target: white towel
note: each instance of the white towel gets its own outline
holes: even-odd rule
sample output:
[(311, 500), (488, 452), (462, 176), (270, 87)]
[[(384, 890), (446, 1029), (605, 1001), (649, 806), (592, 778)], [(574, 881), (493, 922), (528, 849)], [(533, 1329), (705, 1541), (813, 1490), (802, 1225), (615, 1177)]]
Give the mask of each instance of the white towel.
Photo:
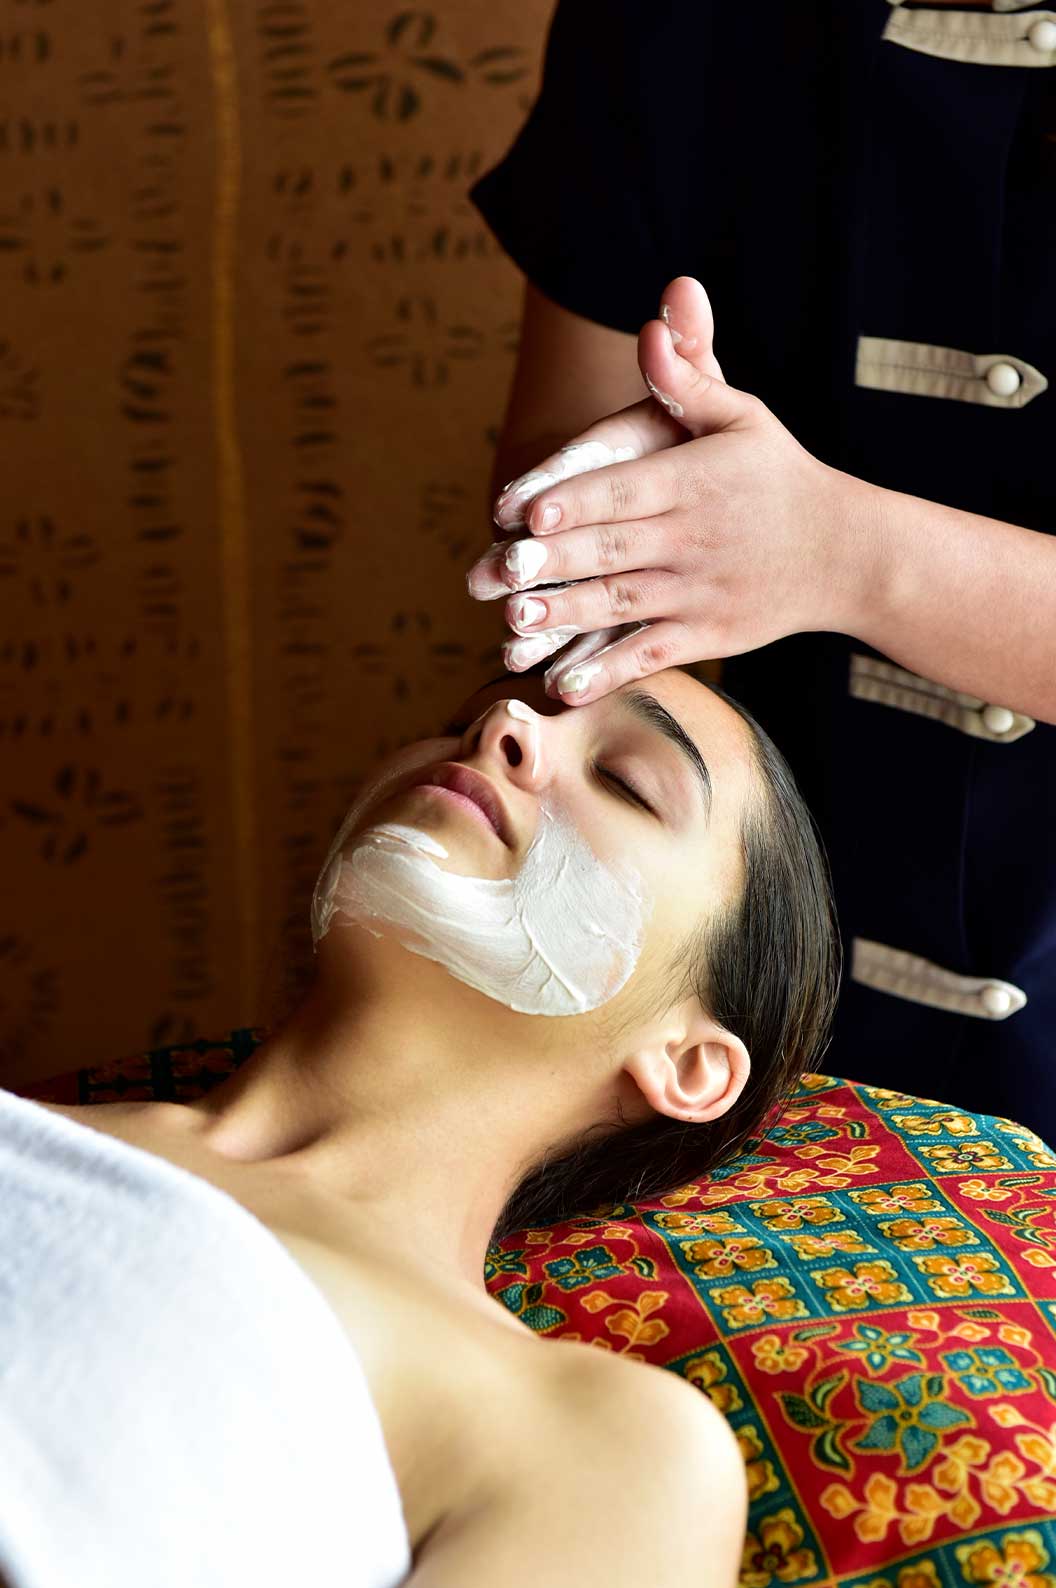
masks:
[(412, 1564), (399, 1492), (360, 1360), (327, 1300), (274, 1235), (231, 1197), (182, 1168), (0, 1089), (0, 1575), (17, 1588), (395, 1588)]

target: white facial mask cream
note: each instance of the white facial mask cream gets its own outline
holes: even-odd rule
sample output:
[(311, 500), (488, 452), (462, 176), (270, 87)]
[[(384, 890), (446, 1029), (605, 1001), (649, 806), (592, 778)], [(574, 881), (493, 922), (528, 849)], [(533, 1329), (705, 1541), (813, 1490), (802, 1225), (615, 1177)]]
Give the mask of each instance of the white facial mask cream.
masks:
[[(393, 935), (410, 951), (440, 963), (456, 978), (517, 1012), (553, 1016), (575, 1015), (597, 1008), (616, 995), (631, 975), (641, 952), (649, 910), (639, 873), (628, 864), (611, 865), (600, 860), (565, 813), (541, 803), (538, 828), (517, 876), (510, 880), (467, 877), (441, 868), (435, 861), (449, 858), (447, 850), (429, 834), (402, 823), (384, 822), (366, 828), (343, 854), (343, 841), (363, 806), (362, 797), (344, 821), (319, 878), (312, 904), (313, 941), (318, 942), (338, 914), (378, 936)], [(521, 721), (536, 716), (522, 701), (509, 701), (506, 708)], [(538, 762), (537, 726), (532, 739), (533, 768)]]

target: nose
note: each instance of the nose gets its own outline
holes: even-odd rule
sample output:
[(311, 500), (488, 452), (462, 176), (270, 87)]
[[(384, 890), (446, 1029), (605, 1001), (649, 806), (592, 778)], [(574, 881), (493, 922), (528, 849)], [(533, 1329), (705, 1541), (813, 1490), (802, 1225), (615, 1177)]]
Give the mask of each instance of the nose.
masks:
[(542, 730), (543, 718), (520, 699), (504, 699), (493, 703), (467, 730), (464, 743), (467, 750), (477, 749), (486, 765), (500, 767), (508, 781), (527, 790), (538, 793), (546, 778), (546, 755)]

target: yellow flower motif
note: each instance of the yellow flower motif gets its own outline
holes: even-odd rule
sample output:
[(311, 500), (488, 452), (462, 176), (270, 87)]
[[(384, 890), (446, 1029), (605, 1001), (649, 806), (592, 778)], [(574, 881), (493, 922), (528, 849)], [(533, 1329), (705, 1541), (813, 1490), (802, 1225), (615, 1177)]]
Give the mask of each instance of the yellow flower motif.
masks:
[(864, 1086), (860, 1089), (865, 1095), (885, 1108), (902, 1104), (911, 1105), (919, 1101), (913, 1096), (900, 1091), (874, 1086)]
[(937, 1245), (954, 1246), (977, 1243), (977, 1237), (956, 1218), (948, 1217), (922, 1217), (916, 1218), (905, 1218), (881, 1222), (878, 1227), (885, 1237), (894, 1241), (900, 1250), (928, 1250)]
[(916, 1114), (892, 1114), (892, 1121), (899, 1129), (910, 1135), (930, 1134), (973, 1135), (977, 1134), (977, 1125), (968, 1115), (952, 1112), (945, 1112), (927, 1116)]
[(1033, 1266), (1041, 1268), (1050, 1268), (1056, 1266), (1056, 1260), (1048, 1253), (1033, 1247), (1021, 1253), (1024, 1260)]
[(706, 1395), (723, 1415), (742, 1408), (743, 1402), (736, 1386), (724, 1382), (727, 1376), (727, 1366), (718, 1351), (708, 1351), (690, 1360), (685, 1369), (685, 1377)]
[(1005, 1534), (999, 1550), (992, 1542), (969, 1543), (956, 1546), (955, 1553), (965, 1580), (970, 1583), (990, 1585), (994, 1588), (1054, 1588), (1056, 1579), (1039, 1569), (1049, 1564), (1049, 1557), (1039, 1532), (1033, 1528), (1021, 1532)]
[(973, 1435), (967, 1434), (945, 1448), (944, 1458), (933, 1467), (931, 1474), (936, 1489), (952, 1494), (964, 1487), (971, 1469), (982, 1465), (991, 1453), (990, 1443)]
[(755, 1367), (764, 1373), (773, 1374), (794, 1371), (809, 1359), (810, 1353), (807, 1348), (793, 1343), (784, 1344), (776, 1334), (766, 1334), (751, 1342)]
[(1013, 1137), (1019, 1149), (1038, 1167), (1051, 1167), (1056, 1165), (1056, 1157), (1044, 1141), (1028, 1128), (1007, 1120), (1000, 1119), (996, 1121), (997, 1130)]
[(762, 1520), (757, 1534), (747, 1533), (743, 1552), (740, 1588), (767, 1588), (774, 1577), (787, 1584), (813, 1577), (817, 1572), (817, 1563), (812, 1550), (803, 1547), (803, 1532), (791, 1508), (787, 1506)]
[(1014, 1289), (1000, 1270), (998, 1260), (989, 1253), (981, 1252), (955, 1258), (947, 1255), (917, 1256), (914, 1261), (921, 1272), (929, 1276), (928, 1283), (939, 1297), (967, 1296), (977, 1292), (985, 1295), (1014, 1294)]
[(884, 1304), (912, 1299), (910, 1292), (898, 1281), (894, 1270), (886, 1260), (856, 1264), (852, 1269), (845, 1267), (812, 1271), (811, 1276), (817, 1285), (826, 1292), (826, 1299), (835, 1312), (862, 1308), (873, 1302)]
[(1010, 1323), (1001, 1323), (998, 1329), (998, 1336), (1003, 1342), (1026, 1347), (1031, 1344), (1032, 1332), (1022, 1326)]
[(1052, 1515), (1056, 1515), (1056, 1484), (1040, 1476), (1025, 1480), (1021, 1486), (1023, 1494), (1029, 1501), (1039, 1509)]
[(1005, 1451), (994, 1457), (989, 1466), (980, 1475), (980, 1486), (982, 1495), (987, 1504), (1001, 1515), (1006, 1515), (1018, 1502), (1017, 1484), (1026, 1474), (1026, 1469), (1021, 1461), (1011, 1451)]
[(718, 1240), (702, 1240), (689, 1243), (683, 1247), (682, 1254), (686, 1261), (694, 1264), (694, 1272), (703, 1278), (722, 1277), (738, 1270), (756, 1271), (777, 1266), (772, 1252), (755, 1236), (742, 1235)]
[(991, 1185), (978, 1178), (973, 1178), (960, 1183), (959, 1188), (960, 1192), (972, 1200), (981, 1201), (992, 1201), (996, 1202), (1005, 1201), (1012, 1195), (1012, 1191), (999, 1185)]
[(845, 1221), (845, 1215), (826, 1198), (820, 1195), (752, 1203), (750, 1208), (754, 1215), (762, 1219), (769, 1230), (799, 1230), (804, 1224), (815, 1225)]
[(932, 1310), (915, 1310), (907, 1313), (907, 1320), (911, 1328), (918, 1330), (927, 1330), (937, 1332), (940, 1327), (940, 1321), (939, 1314)]
[(797, 1256), (802, 1259), (815, 1259), (831, 1255), (835, 1252), (860, 1253), (876, 1250), (864, 1242), (858, 1233), (850, 1229), (831, 1231), (823, 1235), (806, 1234), (782, 1236), (793, 1248)]
[(897, 1214), (904, 1210), (912, 1214), (935, 1211), (941, 1211), (941, 1204), (935, 1200), (932, 1188), (925, 1182), (910, 1182), (892, 1186), (855, 1189), (848, 1193), (851, 1199), (871, 1213), (884, 1213)]
[(931, 1559), (926, 1558), (911, 1566), (903, 1567), (898, 1571), (897, 1588), (939, 1588), (939, 1582), (934, 1564)]
[(714, 1211), (705, 1213), (692, 1213), (675, 1212), (659, 1214), (656, 1218), (656, 1223), (659, 1228), (681, 1236), (703, 1233), (718, 1235), (741, 1233), (746, 1233), (743, 1226), (735, 1222), (727, 1211)]
[(1027, 1423), (1027, 1418), (1014, 1406), (1008, 1403), (998, 1403), (987, 1408), (989, 1417), (1003, 1428), (1022, 1426)]
[(990, 1337), (992, 1331), (984, 1326), (968, 1321), (960, 1322), (951, 1332), (951, 1336), (967, 1340), (971, 1342), (977, 1342)]
[(734, 1327), (759, 1323), (768, 1317), (781, 1321), (808, 1316), (807, 1307), (796, 1298), (790, 1281), (784, 1275), (754, 1281), (750, 1289), (742, 1284), (712, 1289), (710, 1295), (722, 1309), (727, 1323)]
[(952, 1144), (923, 1145), (917, 1150), (933, 1164), (939, 1173), (950, 1173), (975, 1169), (987, 1173), (1002, 1170), (1011, 1170), (1013, 1166), (1009, 1160), (999, 1152), (993, 1143), (986, 1141), (965, 1141), (956, 1145)]
[(735, 1434), (745, 1465), (749, 1501), (752, 1502), (780, 1487), (772, 1462), (762, 1458), (763, 1447), (756, 1428), (749, 1424), (736, 1430)]

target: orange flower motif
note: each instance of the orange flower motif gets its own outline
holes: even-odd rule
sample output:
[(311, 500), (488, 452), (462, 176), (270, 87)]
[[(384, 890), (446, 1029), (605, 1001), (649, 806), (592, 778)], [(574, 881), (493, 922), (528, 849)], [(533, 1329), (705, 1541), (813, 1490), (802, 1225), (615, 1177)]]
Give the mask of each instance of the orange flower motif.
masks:
[(803, 1547), (803, 1531), (790, 1507), (786, 1506), (761, 1521), (758, 1534), (748, 1532), (744, 1546), (740, 1582), (741, 1588), (766, 1588), (774, 1577), (787, 1584), (813, 1577), (817, 1572), (817, 1563), (812, 1550)]
[(960, 1183), (959, 1188), (960, 1192), (972, 1200), (979, 1201), (992, 1201), (996, 1202), (1005, 1201), (1012, 1195), (1012, 1191), (999, 1185), (991, 1185), (978, 1178), (973, 1178)]
[(792, 1246), (797, 1256), (802, 1259), (816, 1259), (830, 1255), (835, 1252), (859, 1253), (875, 1251), (874, 1247), (869, 1246), (856, 1231), (848, 1229), (830, 1231), (824, 1234), (794, 1234), (781, 1237)]
[(1039, 1532), (1033, 1528), (1021, 1532), (1005, 1534), (1000, 1549), (990, 1542), (970, 1543), (956, 1546), (955, 1553), (965, 1580), (970, 1583), (990, 1585), (994, 1588), (1056, 1588), (1056, 1579), (1040, 1569), (1049, 1564), (1049, 1556)]
[(1011, 1451), (1005, 1451), (994, 1457), (989, 1466), (980, 1475), (980, 1486), (982, 1495), (987, 1504), (1001, 1515), (1007, 1515), (1014, 1507), (1019, 1499), (1017, 1484), (1026, 1474), (1026, 1469), (1021, 1461)]
[(970, 1321), (965, 1321), (958, 1324), (951, 1332), (952, 1336), (973, 1342), (977, 1342), (990, 1337), (992, 1331), (984, 1326)]
[(780, 1321), (808, 1316), (807, 1308), (795, 1295), (790, 1281), (784, 1275), (755, 1281), (750, 1289), (741, 1284), (713, 1289), (710, 1294), (722, 1309), (727, 1323), (734, 1327), (760, 1323), (768, 1316)]
[(928, 1283), (939, 1297), (967, 1296), (976, 1292), (988, 1295), (1015, 1294), (1012, 1286), (1000, 1270), (998, 1260), (989, 1253), (981, 1252), (976, 1254), (966, 1254), (958, 1258), (944, 1255), (915, 1257), (914, 1261), (921, 1272), (929, 1276)]
[(911, 1328), (918, 1330), (926, 1330), (938, 1332), (940, 1327), (940, 1321), (939, 1314), (932, 1310), (918, 1310), (914, 1309), (907, 1314), (907, 1320)]
[(998, 1403), (987, 1408), (989, 1417), (1004, 1429), (1027, 1424), (1027, 1418), (1014, 1406), (1008, 1403)]
[(955, 1217), (936, 1217), (907, 1218), (880, 1222), (879, 1230), (885, 1237), (894, 1241), (900, 1250), (928, 1250), (937, 1246), (961, 1246), (967, 1244), (978, 1244), (978, 1237)]
[(811, 1276), (817, 1285), (826, 1292), (826, 1299), (834, 1311), (858, 1309), (875, 1302), (882, 1304), (912, 1300), (911, 1294), (897, 1278), (894, 1270), (886, 1260), (855, 1264), (853, 1270), (848, 1267), (811, 1271)]
[(705, 1394), (724, 1415), (741, 1408), (743, 1403), (737, 1387), (725, 1382), (728, 1368), (718, 1351), (708, 1351), (690, 1360), (684, 1371), (686, 1378)]
[(694, 1271), (703, 1278), (721, 1277), (737, 1270), (756, 1271), (777, 1266), (772, 1253), (756, 1236), (742, 1235), (731, 1238), (690, 1242), (682, 1248), (682, 1254), (686, 1261), (694, 1264)]
[(964, 1136), (977, 1135), (977, 1126), (970, 1116), (948, 1111), (928, 1116), (917, 1114), (891, 1114), (892, 1122), (901, 1130), (910, 1135), (930, 1134), (934, 1135), (945, 1134)]
[(845, 1221), (845, 1215), (826, 1198), (821, 1195), (760, 1202), (751, 1204), (751, 1211), (765, 1222), (769, 1230), (799, 1230), (805, 1223), (813, 1226)]
[(847, 1194), (868, 1212), (897, 1214), (904, 1210), (912, 1214), (935, 1211), (941, 1211), (941, 1204), (936, 1201), (931, 1186), (926, 1182), (910, 1182), (891, 1186), (854, 1189)]
[(990, 1141), (964, 1141), (956, 1145), (950, 1144), (921, 1145), (919, 1153), (933, 1163), (938, 1173), (951, 1173), (975, 1169), (984, 1172), (993, 1172), (1012, 1169), (1013, 1165)]
[(809, 1359), (810, 1353), (807, 1348), (793, 1343), (784, 1344), (776, 1334), (766, 1334), (752, 1341), (752, 1351), (756, 1368), (769, 1374), (774, 1374), (794, 1371)]
[(736, 1430), (735, 1434), (745, 1465), (749, 1501), (752, 1502), (780, 1487), (772, 1462), (762, 1458), (764, 1448), (754, 1425), (745, 1425)]
[(897, 1588), (940, 1588), (934, 1564), (931, 1559), (926, 1558), (911, 1566), (903, 1567), (898, 1571)]
[(744, 1226), (736, 1223), (727, 1211), (715, 1211), (695, 1214), (677, 1212), (658, 1214), (655, 1222), (660, 1229), (682, 1236), (704, 1233), (715, 1235), (735, 1234), (745, 1234)]

